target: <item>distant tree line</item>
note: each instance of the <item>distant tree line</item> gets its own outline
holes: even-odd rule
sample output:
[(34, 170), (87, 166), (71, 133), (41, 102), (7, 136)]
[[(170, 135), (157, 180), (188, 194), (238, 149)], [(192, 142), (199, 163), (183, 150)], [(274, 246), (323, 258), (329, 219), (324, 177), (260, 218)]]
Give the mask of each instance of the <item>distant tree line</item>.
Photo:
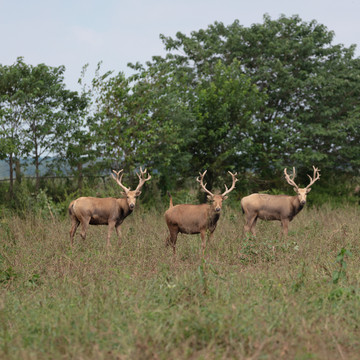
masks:
[(360, 154), (360, 59), (354, 56), (355, 46), (346, 47), (341, 44), (333, 44), (334, 33), (315, 21), (305, 22), (296, 16), (273, 19), (266, 15), (262, 23), (245, 27), (235, 20), (229, 27), (217, 21), (206, 29), (192, 32), (189, 36), (179, 32), (173, 38), (160, 35), (167, 53), (165, 57), (155, 56), (145, 64), (129, 64), (135, 74), (126, 77), (123, 72), (102, 74), (99, 66), (91, 84), (85, 84), (83, 75), (79, 82), (84, 86), (81, 93), (67, 90), (64, 81), (64, 66), (52, 67), (42, 64), (35, 66), (26, 64), (22, 57), (12, 65), (0, 65), (0, 159), (6, 159), (9, 165), (10, 195), (13, 190), (14, 171), (21, 175), (20, 159), (31, 159), (38, 171), (41, 162), (50, 155), (55, 159), (48, 170), (49, 174), (61, 173), (60, 169), (69, 168), (78, 179), (79, 188), (85, 174), (110, 173), (111, 169), (125, 168), (125, 173), (132, 173), (135, 168), (143, 166), (155, 173), (158, 188), (163, 192), (183, 185), (186, 180), (197, 175), (199, 171), (207, 169), (208, 189), (222, 184), (228, 170), (238, 172), (240, 180), (238, 187), (259, 184), (265, 188), (279, 187), (284, 167), (296, 167), (304, 182), (313, 164), (319, 167), (324, 179), (337, 180), (359, 176)]

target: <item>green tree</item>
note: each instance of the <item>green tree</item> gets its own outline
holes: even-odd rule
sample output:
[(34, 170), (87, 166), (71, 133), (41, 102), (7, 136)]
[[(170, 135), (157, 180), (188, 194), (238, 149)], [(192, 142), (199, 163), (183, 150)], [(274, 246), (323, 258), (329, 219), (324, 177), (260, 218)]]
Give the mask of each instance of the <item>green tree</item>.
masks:
[(22, 58), (18, 58), (16, 62), (12, 65), (8, 66), (0, 64), (0, 147), (0, 158), (6, 160), (9, 166), (9, 172), (10, 184), (9, 193), (11, 198), (13, 194), (14, 167), (15, 163), (19, 164), (20, 157), (23, 156), (27, 149), (26, 144), (23, 140), (22, 123), (26, 109), (26, 80), (29, 74), (28, 69)]
[[(168, 174), (171, 167), (179, 168), (173, 164), (179, 164), (179, 144), (183, 141), (183, 137), (179, 137), (179, 126), (177, 122), (181, 117), (185, 118), (185, 110), (179, 98), (175, 96), (166, 84), (167, 82), (154, 68), (146, 69), (138, 65), (132, 65), (138, 70), (135, 75), (127, 77), (121, 72), (114, 76), (109, 73), (96, 77), (93, 82), (96, 89), (98, 106), (97, 113), (97, 119), (91, 128), (91, 132), (96, 135), (98, 156), (103, 159), (102, 169), (110, 170), (112, 168), (124, 168), (127, 173), (140, 166), (145, 166), (150, 169), (156, 169), (160, 179), (160, 183), (163, 184), (169, 181)], [(162, 67), (158, 64), (157, 71)]]
[(44, 64), (40, 64), (36, 66), (29, 65), (29, 71), (28, 86), (26, 90), (26, 106), (23, 120), (24, 140), (30, 149), (28, 153), (33, 160), (35, 166), (36, 178), (36, 188), (39, 189), (40, 164), (50, 156), (55, 156), (59, 148), (63, 146), (65, 134), (66, 134), (76, 118), (81, 115), (81, 111), (86, 105), (86, 101), (78, 96), (77, 92), (67, 90), (64, 81), (63, 75), (65, 70), (65, 66), (55, 67), (50, 67)]
[(95, 144), (96, 134), (92, 134), (90, 129), (96, 118), (96, 112), (94, 108), (94, 99), (93, 88), (87, 85), (84, 80), (88, 66), (85, 64), (78, 82), (82, 87), (81, 95), (72, 104), (78, 108), (76, 112), (69, 111), (70, 115), (68, 119), (66, 129), (64, 128), (63, 141), (58, 143), (56, 150), (57, 154), (57, 163), (58, 168), (64, 167), (70, 169), (71, 173), (77, 177), (77, 186), (80, 192), (82, 191), (84, 175), (93, 175), (93, 171), (97, 171), (96, 166), (98, 155), (95, 148)]
[(215, 181), (229, 170), (243, 171), (251, 166), (251, 160), (248, 156), (248, 148), (252, 145), (253, 127), (252, 123), (259, 108), (263, 101), (256, 87), (251, 82), (250, 78), (244, 74), (238, 61), (234, 60), (229, 66), (219, 61), (214, 66), (211, 73), (202, 75), (194, 90), (194, 95), (190, 103), (190, 107), (194, 117), (193, 129), (194, 135), (188, 145), (188, 150), (191, 154), (192, 171), (195, 173), (202, 169), (208, 169), (207, 176), (208, 189), (211, 189)]
[(23, 58), (18, 58), (15, 64), (10, 66), (1, 66), (0, 88), (1, 130), (2, 144), (1, 149), (3, 156), (7, 156), (10, 168), (10, 188), (12, 192), (13, 163), (15, 158), (30, 156), (33, 160), (36, 171), (36, 188), (39, 189), (40, 164), (50, 155), (55, 156), (58, 150), (64, 143), (64, 136), (71, 126), (72, 122), (81, 112), (86, 105), (86, 99), (79, 97), (77, 92), (73, 92), (65, 88), (63, 73), (66, 69), (62, 66), (58, 67), (50, 67), (44, 64), (34, 66), (24, 63)]
[[(350, 130), (357, 125), (357, 118), (352, 115), (359, 104), (359, 60), (354, 58), (354, 47), (346, 48), (342, 45), (333, 45), (334, 33), (315, 21), (304, 22), (297, 16), (288, 17), (282, 16), (275, 21), (265, 14), (263, 24), (254, 24), (248, 28), (241, 26), (237, 20), (227, 27), (217, 22), (206, 29), (192, 32), (189, 36), (177, 32), (175, 39), (162, 36), (166, 49), (171, 53), (166, 58), (182, 67), (191, 67), (197, 78), (213, 73), (219, 61), (229, 66), (237, 59), (241, 69), (264, 96), (265, 100), (253, 120), (250, 135), (251, 145), (248, 149), (248, 153), (252, 160), (252, 169), (264, 179), (270, 180), (279, 179), (284, 166), (294, 165), (301, 168), (320, 162), (322, 170), (330, 172), (338, 162), (340, 154), (346, 153), (353, 157), (345, 159), (348, 165), (354, 158), (355, 154), (350, 148), (352, 144), (342, 142), (342, 137), (354, 138)], [(333, 134), (341, 127), (343, 135), (335, 139)]]

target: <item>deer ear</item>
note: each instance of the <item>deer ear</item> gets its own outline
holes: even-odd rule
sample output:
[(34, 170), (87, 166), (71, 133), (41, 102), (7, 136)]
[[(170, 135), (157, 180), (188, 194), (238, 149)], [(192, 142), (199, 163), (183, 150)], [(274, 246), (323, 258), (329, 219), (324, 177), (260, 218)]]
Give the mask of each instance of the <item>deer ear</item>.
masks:
[(222, 197), (223, 199), (224, 200), (225, 200), (229, 197), (226, 195)]
[(294, 186), (293, 190), (297, 193), (298, 193), (297, 187), (296, 189)]
[(306, 192), (307, 193), (309, 193), (311, 190), (311, 188), (308, 188)]
[(138, 196), (142, 193), (140, 192), (142, 191), (138, 190), (135, 195)]
[(211, 201), (213, 198), (211, 195), (207, 195), (208, 200)]

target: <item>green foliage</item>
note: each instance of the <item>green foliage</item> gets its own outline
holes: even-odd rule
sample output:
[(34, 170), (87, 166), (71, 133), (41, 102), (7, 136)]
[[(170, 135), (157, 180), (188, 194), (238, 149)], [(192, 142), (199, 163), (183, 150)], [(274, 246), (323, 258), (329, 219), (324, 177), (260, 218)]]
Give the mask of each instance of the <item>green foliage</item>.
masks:
[(15, 199), (13, 173), (15, 166), (19, 183), (21, 174), (20, 159), (30, 157), (34, 163), (38, 177), (40, 165), (49, 153), (55, 156), (52, 166), (48, 166), (48, 172), (57, 175), (69, 172), (77, 177), (77, 184), (58, 191), (37, 180), (35, 191), (44, 188), (55, 203), (61, 202), (70, 194), (90, 193), (85, 178), (91, 175), (109, 174), (112, 169), (123, 169), (129, 176), (131, 185), (137, 181), (133, 171), (143, 165), (153, 174), (154, 185), (146, 196), (147, 204), (157, 204), (168, 190), (189, 189), (199, 171), (207, 170), (208, 189), (222, 188), (227, 181), (227, 170), (238, 171), (237, 191), (242, 194), (257, 191), (284, 192), (288, 189), (283, 180), (283, 168), (295, 166), (301, 183), (307, 183), (307, 173), (313, 164), (321, 169), (322, 178), (309, 198), (323, 203), (331, 201), (335, 203), (355, 201), (348, 184), (352, 185), (359, 175), (360, 141), (360, 102), (360, 60), (354, 57), (354, 45), (347, 48), (340, 44), (333, 44), (334, 33), (315, 21), (305, 22), (299, 16), (272, 18), (266, 14), (262, 22), (245, 28), (237, 20), (227, 26), (219, 22), (186, 35), (179, 32), (174, 38), (160, 35), (167, 53), (165, 57), (155, 56), (145, 64), (129, 64), (134, 73), (128, 77), (122, 72), (101, 74), (101, 62), (89, 87), (83, 82), (87, 66), (83, 68), (80, 83), (83, 87), (80, 95), (65, 88), (63, 75), (65, 70), (64, 66), (52, 67), (42, 64), (35, 66), (27, 65), (21, 57), (12, 66), (0, 65), (0, 159), (7, 159), (10, 177), (9, 198)]
[(359, 70), (359, 60), (354, 58), (354, 47), (345, 48), (341, 45), (332, 45), (334, 33), (315, 21), (303, 22), (297, 15), (289, 18), (282, 16), (274, 21), (268, 16), (264, 16), (264, 24), (254, 24), (248, 28), (241, 26), (238, 20), (228, 26), (217, 22), (204, 30), (193, 31), (189, 37), (180, 33), (176, 33), (176, 39), (162, 37), (166, 49), (175, 53), (172, 57), (185, 66), (193, 66), (198, 77), (204, 74), (214, 74), (218, 61), (228, 65), (237, 60), (241, 70), (258, 89), (265, 102), (257, 104), (253, 113), (253, 122), (241, 129), (244, 134), (248, 134), (246, 152), (237, 155), (244, 158), (248, 167), (253, 170), (264, 179), (269, 179), (275, 171), (280, 171), (289, 163), (304, 170), (314, 164), (321, 164), (321, 168), (329, 174), (335, 168), (342, 172), (346, 170), (356, 174), (356, 168), (351, 165), (356, 160), (359, 127), (359, 121), (356, 117), (360, 87), (358, 82)]

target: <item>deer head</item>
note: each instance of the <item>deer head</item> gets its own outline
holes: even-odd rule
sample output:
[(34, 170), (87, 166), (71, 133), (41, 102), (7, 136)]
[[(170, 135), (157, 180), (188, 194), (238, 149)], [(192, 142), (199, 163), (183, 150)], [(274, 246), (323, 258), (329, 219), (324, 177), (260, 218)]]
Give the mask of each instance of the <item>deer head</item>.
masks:
[(287, 174), (287, 170), (285, 167), (284, 172), (286, 180), (290, 185), (294, 186), (294, 191), (297, 193), (299, 201), (301, 205), (305, 205), (306, 201), (306, 197), (307, 195), (311, 190), (310, 186), (320, 179), (320, 174), (319, 172), (320, 170), (314, 166), (313, 167), (314, 172), (312, 178), (309, 174), (308, 177), (310, 178), (310, 182), (309, 185), (304, 188), (299, 188), (297, 184), (294, 181), (296, 174), (294, 166), (293, 169), (292, 177), (291, 177)]
[(143, 171), (141, 167), (140, 168), (140, 175), (137, 171), (136, 173), (139, 179), (139, 183), (136, 189), (132, 191), (128, 188), (123, 185), (122, 182), (123, 172), (122, 174), (123, 169), (117, 172), (114, 170), (112, 171), (116, 174), (116, 178), (112, 173), (112, 177), (123, 190), (122, 194), (126, 196), (126, 199), (130, 210), (133, 210), (135, 206), (136, 202), (136, 197), (137, 197), (141, 194), (141, 190), (140, 190), (145, 183), (147, 181), (151, 179), (151, 175), (149, 175), (146, 179), (145, 176), (147, 169)]
[(237, 173), (233, 174), (229, 171), (228, 172), (232, 177), (232, 185), (229, 190), (226, 185), (225, 183), (225, 191), (221, 195), (217, 195), (210, 192), (206, 187), (206, 182), (204, 185), (203, 180), (203, 179), (207, 171), (206, 169), (203, 174), (199, 173), (201, 175), (196, 179), (200, 184), (200, 185), (204, 192), (208, 194), (208, 198), (211, 202), (215, 212), (220, 212), (222, 207), (222, 202), (228, 198), (227, 194), (231, 192), (235, 187), (235, 183), (239, 180), (236, 177)]

